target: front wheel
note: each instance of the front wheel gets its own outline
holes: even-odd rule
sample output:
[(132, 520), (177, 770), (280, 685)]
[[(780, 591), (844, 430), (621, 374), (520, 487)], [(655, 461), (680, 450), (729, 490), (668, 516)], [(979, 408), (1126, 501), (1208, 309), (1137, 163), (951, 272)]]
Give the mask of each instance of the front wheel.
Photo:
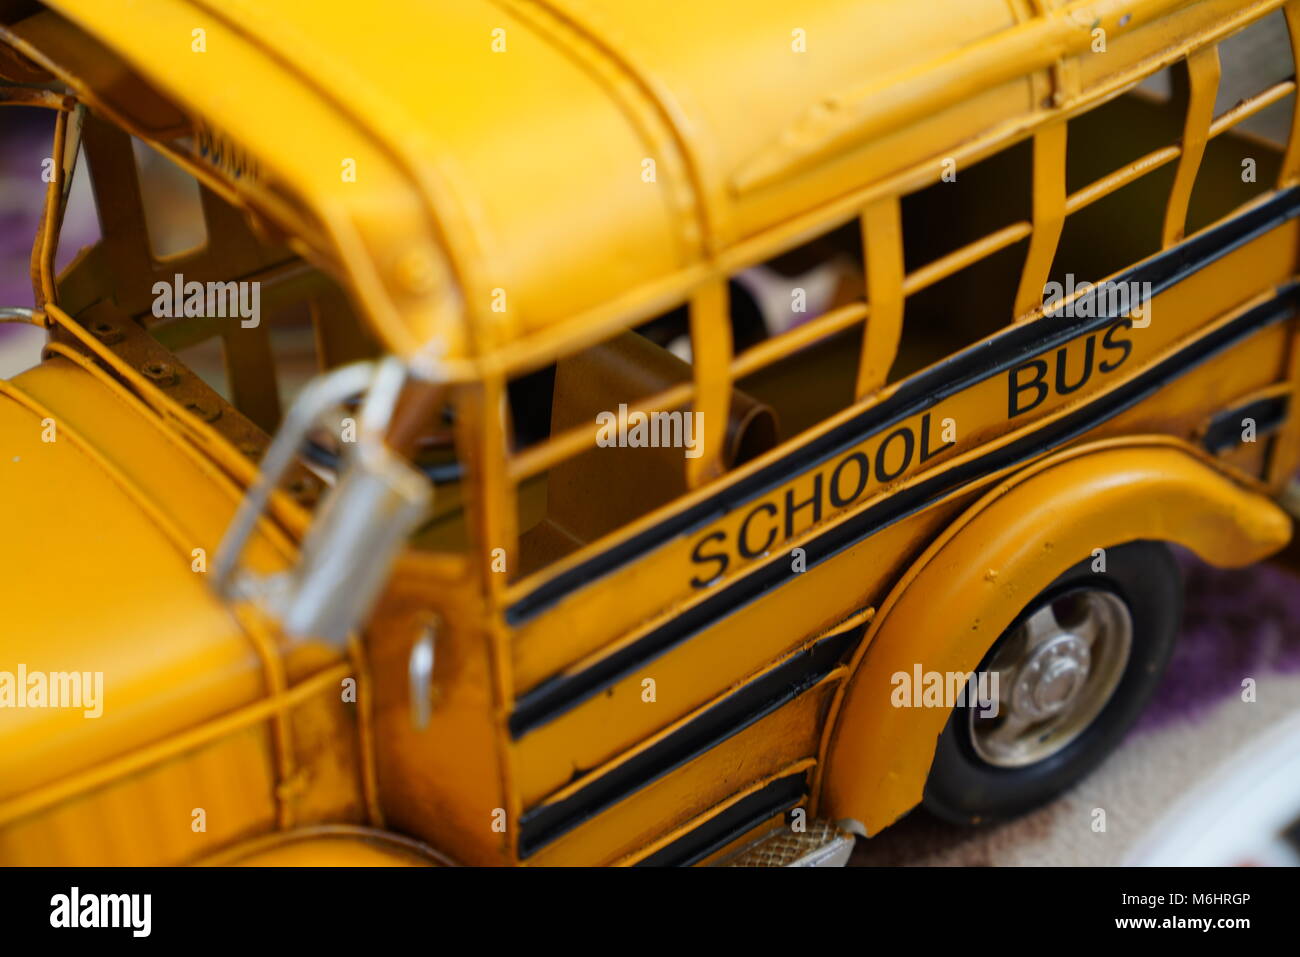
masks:
[(1030, 602), (988, 652), (971, 684), (994, 694), (987, 701), (968, 690), (965, 704), (955, 708), (940, 738), (924, 793), (924, 805), (939, 817), (962, 824), (1008, 819), (1041, 805), (1091, 772), (1118, 744), (1140, 714), (1160, 681), (1178, 635), (1183, 596), (1180, 572), (1169, 547), (1155, 542), (1135, 542), (1104, 551), (1105, 568), (1095, 571), (1092, 557), (1069, 569)]

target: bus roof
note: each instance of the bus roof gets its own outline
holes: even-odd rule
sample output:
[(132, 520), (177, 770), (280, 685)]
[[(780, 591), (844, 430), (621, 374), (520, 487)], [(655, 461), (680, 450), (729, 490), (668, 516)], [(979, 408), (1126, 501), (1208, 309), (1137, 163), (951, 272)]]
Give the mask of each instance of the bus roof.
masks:
[[(1179, 39), (1159, 19), (1192, 0), (1093, 0), (1034, 15), (1038, 0), (924, 0), (920, 3), (655, 0), (600, 5), (572, 0), (321, 0), (133, 0), (48, 0), (48, 4), (121, 59), (205, 130), (220, 172), (251, 202), (296, 213), (303, 238), (339, 264), (384, 342), (403, 355), (434, 341), (452, 357), (529, 362), (579, 340), (592, 341), (622, 321), (676, 305), (704, 277), (753, 261), (856, 213), (877, 186), (938, 179), (941, 158), (961, 156), (1031, 125), (1091, 81), (1115, 74)], [(1185, 11), (1216, 27), (1227, 18), (1251, 19), (1280, 0), (1209, 0)], [(1098, 24), (1113, 32), (1107, 65), (1067, 71), (1061, 63), (1085, 51)], [(11, 31), (38, 53), (68, 42), (41, 15)], [(92, 105), (111, 105), (112, 84), (86, 91)]]

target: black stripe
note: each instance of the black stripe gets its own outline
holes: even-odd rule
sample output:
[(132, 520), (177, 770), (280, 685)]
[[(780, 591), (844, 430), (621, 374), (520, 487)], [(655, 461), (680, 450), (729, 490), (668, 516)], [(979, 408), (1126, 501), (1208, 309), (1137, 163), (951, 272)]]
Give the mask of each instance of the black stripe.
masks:
[(828, 637), (797, 654), (768, 673), (754, 679), (669, 736), (563, 800), (533, 808), (522, 816), (518, 852), (522, 859), (621, 800), (713, 748), (799, 696), (831, 672), (865, 631), (862, 625)]
[[(1033, 322), (1012, 327), (996, 338), (972, 346), (903, 383), (892, 396), (789, 455), (683, 511), (553, 577), (513, 603), (506, 610), (506, 621), (513, 626), (519, 626), (575, 591), (620, 568), (673, 539), (697, 529), (852, 447), (873, 433), (892, 426), (948, 396), (1009, 369), (1024, 359), (1115, 321), (1115, 315)], [(1150, 282), (1154, 296), (1300, 213), (1300, 187), (1291, 187), (1253, 209), (1123, 272), (1112, 280), (1117, 283)]]
[(1242, 427), (1244, 418), (1254, 419), (1256, 436), (1265, 435), (1279, 427), (1285, 419), (1289, 404), (1289, 396), (1281, 395), (1255, 400), (1220, 413), (1213, 417), (1202, 440), (1205, 448), (1214, 454), (1242, 444)]
[[(959, 487), (986, 475), (1028, 460), (1073, 439), (1142, 401), (1167, 383), (1252, 333), (1292, 315), (1299, 285), (1291, 283), (1279, 291), (1278, 297), (1255, 307), (1098, 399), (1007, 446), (899, 491), (806, 543), (807, 569), (826, 560), (855, 543), (920, 510)], [(573, 708), (632, 671), (790, 579), (792, 573), (783, 554), (633, 642), (578, 673), (549, 678), (518, 699), (508, 725), (515, 738)]]
[(775, 780), (677, 840), (637, 863), (637, 867), (690, 866), (723, 848), (731, 841), (777, 814), (796, 806), (806, 793), (806, 773), (800, 773)]

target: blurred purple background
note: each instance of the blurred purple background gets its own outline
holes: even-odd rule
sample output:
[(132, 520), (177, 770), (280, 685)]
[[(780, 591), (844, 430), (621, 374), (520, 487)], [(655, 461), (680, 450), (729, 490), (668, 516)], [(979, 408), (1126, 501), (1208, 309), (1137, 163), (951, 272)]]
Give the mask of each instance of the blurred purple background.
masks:
[[(51, 154), (55, 115), (48, 110), (24, 107), (5, 107), (0, 113), (0, 306), (32, 307), (34, 300), (29, 270), (31, 254), (47, 186), (42, 177), (44, 162)], [(75, 178), (56, 262), (61, 269), (81, 248), (95, 241), (99, 234), (88, 180), (83, 165)], [(38, 361), (45, 336), (39, 329), (22, 324), (0, 323), (0, 377), (8, 378)]]

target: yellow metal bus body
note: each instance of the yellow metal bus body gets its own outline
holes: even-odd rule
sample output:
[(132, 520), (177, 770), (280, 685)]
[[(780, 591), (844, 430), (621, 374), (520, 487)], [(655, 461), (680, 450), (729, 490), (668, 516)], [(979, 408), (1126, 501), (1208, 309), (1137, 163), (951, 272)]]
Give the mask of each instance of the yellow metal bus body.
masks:
[[(1297, 94), (1294, 77), (1216, 114), (1220, 44), (1269, 15), (1284, 14), (1295, 49), (1300, 5), (1272, 0), (934, 0), (925, 4), (621, 3), (604, 8), (563, 0), (372, 3), (364, 30), (346, 3), (53, 0), (0, 4), (6, 101), (57, 110), (56, 175), (32, 259), (37, 321), (51, 330), (44, 362), (0, 387), (7, 531), (0, 671), (103, 673), (103, 715), (48, 708), (0, 709), (0, 861), (16, 864), (276, 863), (687, 864), (719, 862), (778, 827), (793, 807), (872, 836), (919, 803), (948, 711), (891, 707), (890, 676), (913, 667), (970, 673), (1032, 598), (1082, 558), (1131, 541), (1175, 542), (1222, 566), (1250, 564), (1285, 546), (1292, 526), (1277, 502), (1297, 464), (1296, 322), (1300, 136), (1279, 147), (1236, 133), (1240, 122)], [(220, 600), (204, 577), (279, 418), (269, 345), (223, 330), (234, 398), (209, 389), (176, 355), (203, 330), (151, 316), (152, 287), (179, 270), (196, 280), (258, 280), (277, 303), (310, 303), (322, 368), (390, 353), (453, 384), (459, 479), (437, 490), (436, 535), (402, 554), (367, 625), (343, 647), (288, 638), (258, 602)], [(834, 234), (858, 252), (854, 283), (820, 316), (741, 348), (734, 277)], [(908, 198), (980, 167), (1026, 195), (1026, 214), (915, 263)], [(1011, 254), (1011, 303), (992, 332), (951, 347), (941, 326), (921, 334), (937, 355), (906, 369), (912, 302), (1000, 254)], [(209, 243), (185, 262), (150, 255), (129, 137), (148, 144), (201, 183)], [(1079, 276), (1140, 291), (1140, 308), (1099, 307), (1086, 291), (1043, 306), (1076, 222), (1104, 207), (1118, 269)], [(328, 483), (306, 468), (273, 498), (244, 562), (267, 573), (292, 567)], [(597, 451), (594, 412), (615, 409), (625, 393), (639, 410), (702, 412), (699, 456), (672, 449)], [(104, 238), (56, 276), (52, 263), (77, 137), (86, 149)], [(1125, 103), (1127, 160), (1078, 183), (1071, 134), (1111, 103)], [(620, 362), (632, 331), (677, 309), (692, 359)], [(547, 438), (526, 444), (512, 384), (552, 369)], [(1167, 68), (1184, 79), (1170, 128), (1134, 87)], [(436, 621), (432, 688), (411, 689), (410, 658)], [(780, 403), (785, 430), (743, 450), (737, 439)], [(1194, 188), (1212, 174), (1225, 210), (1210, 217)], [(427, 725), (411, 720), (418, 693), (432, 700)], [(1028, 177), (997, 165), (1019, 148)], [(846, 396), (836, 408), (818, 405), (830, 382)], [(1259, 181), (1235, 175), (1247, 151)], [(978, 283), (955, 298), (981, 308)]]

